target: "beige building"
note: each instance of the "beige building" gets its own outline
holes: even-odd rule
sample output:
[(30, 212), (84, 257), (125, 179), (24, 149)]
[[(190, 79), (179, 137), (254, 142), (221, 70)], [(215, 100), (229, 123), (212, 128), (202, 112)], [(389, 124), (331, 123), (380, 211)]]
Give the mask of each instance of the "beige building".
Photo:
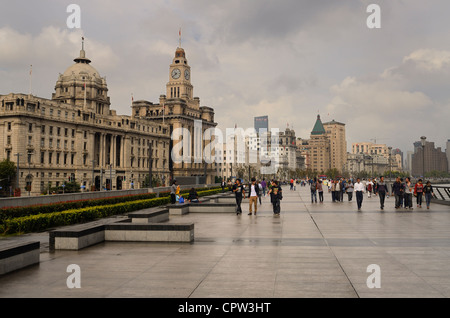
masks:
[[(216, 127), (217, 125), (214, 120), (214, 111), (212, 108), (200, 105), (200, 98), (194, 97), (193, 88), (191, 81), (191, 69), (188, 63), (184, 49), (177, 48), (172, 63), (169, 68), (169, 81), (166, 86), (166, 95), (160, 95), (159, 105), (146, 101), (137, 101), (132, 103), (132, 119), (137, 120), (164, 125), (168, 125), (171, 137), (173, 132), (179, 129), (183, 129), (188, 132), (178, 139), (174, 140), (170, 145), (169, 154), (175, 148), (174, 154), (186, 157), (188, 160), (175, 160), (170, 155), (169, 162), (170, 169), (172, 172), (171, 178), (176, 179), (180, 177), (202, 177), (206, 175), (206, 183), (215, 183), (216, 169), (214, 163), (205, 163), (202, 159), (203, 153), (210, 141), (204, 140), (205, 131)], [(207, 154), (210, 162), (214, 162), (214, 150)], [(182, 150), (177, 154), (178, 148)]]
[(325, 123), (323, 125), (330, 142), (330, 169), (336, 169), (341, 172), (342, 172), (347, 161), (347, 148), (346, 133), (345, 124), (333, 120), (333, 121)]
[(308, 142), (309, 146), (309, 168), (313, 171), (319, 172), (323, 172), (331, 168), (330, 147), (330, 140), (325, 129), (321, 120), (320, 115), (318, 115), (317, 119)]
[(19, 164), (19, 184), (14, 180), (12, 188), (21, 188), (23, 195), (27, 195), (26, 190), (31, 190), (29, 195), (38, 195), (46, 191), (48, 187), (61, 186), (74, 177), (82, 186), (84, 190), (121, 189), (140, 188), (151, 170), (153, 176), (161, 184), (168, 183), (169, 175), (170, 126), (161, 122), (150, 121), (134, 116), (118, 115), (116, 111), (109, 109), (111, 105), (105, 78), (100, 76), (87, 57), (83, 47), (75, 61), (57, 80), (54, 93), (51, 100), (23, 94), (0, 95), (0, 140), (4, 150), (0, 152), (0, 161), (7, 158)]
[(352, 152), (353, 154), (357, 154), (376, 155), (382, 155), (387, 158), (389, 157), (389, 150), (387, 145), (385, 144), (376, 144), (369, 142), (360, 142), (358, 143), (353, 143), (352, 146)]

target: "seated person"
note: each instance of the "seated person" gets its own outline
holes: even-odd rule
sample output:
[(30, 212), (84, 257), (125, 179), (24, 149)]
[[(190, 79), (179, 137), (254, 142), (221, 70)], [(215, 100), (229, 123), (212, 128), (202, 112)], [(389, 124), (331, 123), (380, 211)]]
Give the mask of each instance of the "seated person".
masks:
[(193, 188), (192, 187), (189, 193), (188, 200), (188, 201), (194, 203), (199, 203), (198, 195), (195, 189)]

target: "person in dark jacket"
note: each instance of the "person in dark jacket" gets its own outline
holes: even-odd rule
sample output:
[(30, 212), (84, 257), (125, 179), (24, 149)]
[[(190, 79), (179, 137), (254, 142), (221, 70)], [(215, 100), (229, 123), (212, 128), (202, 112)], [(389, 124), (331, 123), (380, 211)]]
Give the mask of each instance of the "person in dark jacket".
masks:
[(280, 203), (280, 199), (282, 196), (282, 190), (278, 183), (278, 181), (272, 180), (272, 185), (268, 193), (268, 196), (269, 194), (271, 198), (271, 202), (273, 205), (273, 212), (276, 216), (280, 215), (280, 209), (281, 211)]
[(188, 201), (194, 203), (199, 203), (199, 199), (198, 194), (195, 189), (196, 188), (191, 188), (191, 189), (188, 196)]
[(241, 205), (243, 197), (245, 200), (245, 190), (240, 180), (241, 179), (236, 179), (235, 185), (233, 186), (233, 190), (231, 190), (235, 193), (236, 205), (236, 214), (238, 215), (242, 214), (242, 210)]
[(384, 180), (384, 176), (382, 176), (381, 175), (380, 180), (376, 185), (376, 189), (375, 190), (380, 199), (380, 206), (381, 210), (384, 210), (384, 205), (386, 194), (389, 194), (389, 192), (387, 184)]
[(400, 208), (404, 192), (404, 186), (401, 182), (400, 177), (397, 177), (392, 187), (392, 193), (395, 197), (395, 207), (396, 209)]
[(430, 207), (431, 200), (434, 195), (433, 190), (433, 188), (430, 181), (428, 181), (423, 189), (423, 190), (425, 197), (427, 208), (428, 210)]

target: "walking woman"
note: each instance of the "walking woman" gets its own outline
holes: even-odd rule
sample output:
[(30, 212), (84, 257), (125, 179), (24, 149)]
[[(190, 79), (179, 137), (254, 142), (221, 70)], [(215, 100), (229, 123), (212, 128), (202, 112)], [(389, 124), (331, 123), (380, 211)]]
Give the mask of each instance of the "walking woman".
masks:
[(422, 182), (422, 179), (420, 179), (419, 178), (418, 183), (415, 184), (414, 193), (414, 194), (417, 198), (417, 207), (421, 208), (422, 202), (423, 192), (423, 188), (424, 186)]
[(427, 208), (428, 210), (430, 207), (431, 200), (434, 195), (433, 190), (433, 188), (430, 181), (428, 181), (423, 189), (423, 190), (425, 197)]
[(319, 202), (322, 203), (323, 203), (323, 186), (322, 181), (323, 180), (319, 179), (317, 189), (319, 196)]

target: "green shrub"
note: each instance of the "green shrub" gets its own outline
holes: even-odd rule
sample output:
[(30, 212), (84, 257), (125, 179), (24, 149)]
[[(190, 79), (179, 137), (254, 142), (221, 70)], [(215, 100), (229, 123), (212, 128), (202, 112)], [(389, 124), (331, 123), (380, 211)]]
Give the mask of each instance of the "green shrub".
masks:
[(107, 205), (57, 212), (33, 215), (9, 219), (5, 220), (1, 226), (0, 224), (0, 232), (4, 235), (22, 233), (40, 232), (54, 227), (63, 226), (86, 222), (115, 215), (131, 212), (162, 205), (170, 203), (168, 198), (155, 198), (152, 199), (128, 202), (112, 205)]
[(33, 215), (50, 213), (82, 208), (96, 206), (117, 204), (119, 203), (156, 198), (156, 193), (148, 193), (146, 194), (113, 197), (98, 199), (69, 201), (51, 204), (22, 207), (7, 208), (0, 210), (0, 225), (4, 220), (13, 218)]
[[(88, 222), (94, 220), (141, 210), (153, 207), (165, 205), (170, 203), (170, 197), (156, 198), (126, 202), (116, 204), (102, 205), (88, 207), (63, 211), (43, 213), (5, 219), (0, 226), (0, 234), (7, 235), (21, 233), (41, 232), (56, 227)], [(215, 194), (220, 193), (222, 189), (211, 189), (213, 190), (198, 191), (199, 197), (202, 197)], [(187, 193), (182, 196), (187, 198)]]

